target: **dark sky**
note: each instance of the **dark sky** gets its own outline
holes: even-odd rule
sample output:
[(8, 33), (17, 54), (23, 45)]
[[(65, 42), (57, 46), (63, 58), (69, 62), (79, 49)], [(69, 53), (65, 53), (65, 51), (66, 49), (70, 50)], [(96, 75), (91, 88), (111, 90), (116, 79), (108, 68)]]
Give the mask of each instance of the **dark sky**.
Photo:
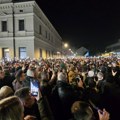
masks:
[(63, 40), (67, 42), (72, 46), (70, 47), (75, 47), (76, 49), (82, 46), (83, 46), (89, 49), (92, 53), (104, 51), (105, 46), (106, 46), (115, 42), (120, 38), (120, 2), (115, 0), (109, 1), (111, 0), (37, 0), (38, 3), (41, 8), (51, 22), (63, 39)]

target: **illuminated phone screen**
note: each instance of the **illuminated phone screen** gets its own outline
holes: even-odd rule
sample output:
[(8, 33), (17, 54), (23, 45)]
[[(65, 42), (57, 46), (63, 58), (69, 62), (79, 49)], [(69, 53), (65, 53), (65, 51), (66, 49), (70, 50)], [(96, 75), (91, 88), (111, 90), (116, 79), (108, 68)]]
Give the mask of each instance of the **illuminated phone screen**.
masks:
[(39, 90), (39, 83), (36, 81), (32, 81), (30, 82), (31, 92), (32, 96), (38, 96)]

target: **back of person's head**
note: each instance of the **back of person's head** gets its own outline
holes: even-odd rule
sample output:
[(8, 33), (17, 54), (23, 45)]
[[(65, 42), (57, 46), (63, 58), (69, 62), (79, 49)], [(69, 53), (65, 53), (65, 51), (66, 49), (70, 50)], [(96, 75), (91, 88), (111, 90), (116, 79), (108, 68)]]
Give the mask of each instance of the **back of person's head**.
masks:
[(0, 100), (13, 95), (14, 93), (14, 91), (12, 90), (13, 89), (8, 86), (3, 86), (0, 90)]
[(28, 87), (24, 87), (20, 89), (15, 92), (15, 95), (21, 99), (23, 100), (27, 99), (25, 98), (28, 97), (30, 93), (30, 89)]
[(5, 75), (10, 75), (10, 71), (8, 66), (4, 66), (3, 70), (5, 73)]
[(75, 120), (91, 120), (93, 116), (93, 112), (89, 105), (89, 104), (86, 103), (81, 101), (76, 101), (72, 106), (71, 110)]
[(30, 89), (26, 87), (24, 87), (20, 89), (15, 92), (15, 95), (20, 98), (20, 99), (25, 107), (30, 108), (31, 108), (35, 101), (34, 96), (33, 98), (30, 92)]
[(90, 79), (88, 82), (89, 89), (90, 88), (95, 88), (96, 86), (96, 81), (95, 83), (94, 79)]
[(118, 70), (118, 68), (116, 67), (112, 67), (113, 72), (117, 72)]
[(0, 120), (22, 120), (23, 118), (23, 107), (18, 97), (13, 96), (11, 97), (10, 97), (0, 100)]
[(94, 77), (95, 74), (94, 71), (90, 70), (88, 73), (88, 77)]

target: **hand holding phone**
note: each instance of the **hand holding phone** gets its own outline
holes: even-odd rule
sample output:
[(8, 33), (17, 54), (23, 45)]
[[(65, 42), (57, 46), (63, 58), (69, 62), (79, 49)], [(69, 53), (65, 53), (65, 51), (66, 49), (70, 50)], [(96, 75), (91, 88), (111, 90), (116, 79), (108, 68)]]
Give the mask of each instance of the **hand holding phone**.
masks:
[(38, 94), (39, 95), (35, 96), (35, 97), (38, 102), (42, 97), (41, 91), (39, 89)]
[(31, 80), (30, 84), (31, 90), (30, 88), (32, 96), (38, 96), (39, 87), (39, 83), (35, 80)]
[(40, 100), (40, 99), (42, 96), (39, 85), (39, 82), (36, 80), (33, 81), (32, 79), (30, 83), (31, 85), (30, 84), (31, 90), (30, 88), (31, 92), (31, 95), (35, 97), (37, 101)]
[(110, 119), (110, 115), (104, 108), (101, 114), (101, 110), (98, 110), (99, 120), (109, 120)]

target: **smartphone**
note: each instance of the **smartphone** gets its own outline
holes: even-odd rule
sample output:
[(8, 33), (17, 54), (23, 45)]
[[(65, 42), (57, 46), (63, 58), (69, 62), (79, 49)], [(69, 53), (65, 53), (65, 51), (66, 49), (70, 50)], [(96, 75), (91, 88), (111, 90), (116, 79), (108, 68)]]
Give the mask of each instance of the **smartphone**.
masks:
[(31, 80), (30, 85), (31, 95), (37, 97), (39, 93), (39, 85), (38, 81), (34, 80)]

